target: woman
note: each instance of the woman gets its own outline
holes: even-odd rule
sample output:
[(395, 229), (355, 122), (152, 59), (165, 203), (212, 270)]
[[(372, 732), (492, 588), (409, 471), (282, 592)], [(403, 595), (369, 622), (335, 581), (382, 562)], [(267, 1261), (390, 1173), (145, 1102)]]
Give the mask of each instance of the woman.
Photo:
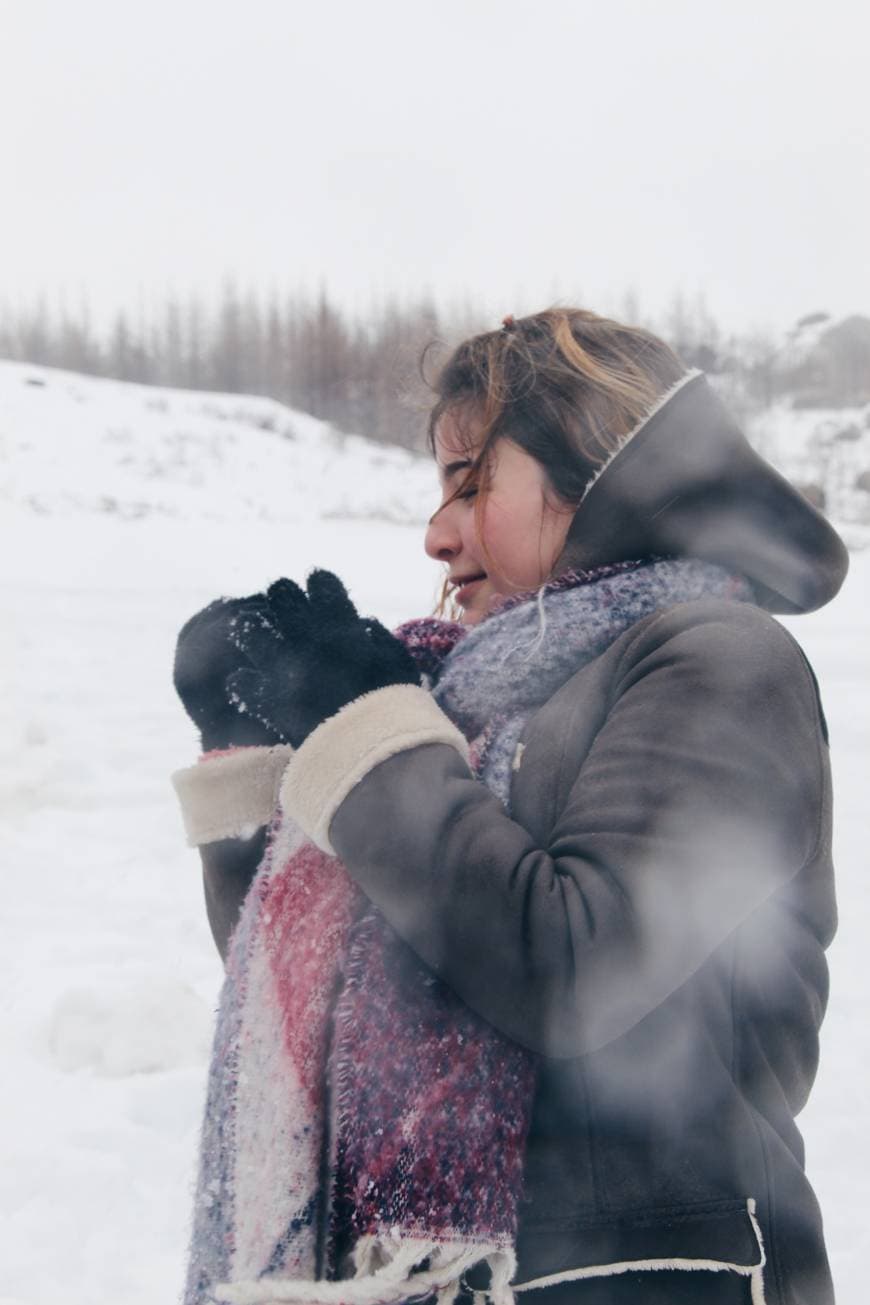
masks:
[[(319, 1179), (309, 1183), (306, 1210), (240, 1257), (248, 1200), (235, 1189), (216, 1225), (214, 1191), (226, 1188), (226, 1120), (264, 1116), (263, 1100), (224, 1100), (227, 1054), (215, 1058), (188, 1300), (199, 1301), (224, 1273), (223, 1300), (295, 1299), (293, 1279), (355, 1277), (304, 1299), (382, 1300), (487, 1287), (496, 1301), (516, 1290), (545, 1305), (699, 1301), (823, 1305), (833, 1299), (818, 1212), (795, 1123), (813, 1081), (827, 981), (824, 951), (835, 929), (826, 730), (814, 678), (799, 647), (769, 613), (810, 611), (835, 595), (848, 565), (843, 545), (821, 516), (752, 451), (708, 385), (652, 335), (578, 310), (548, 310), (463, 343), (444, 366), (429, 433), (445, 496), (426, 533), (426, 551), (443, 563), (462, 622), (413, 621), (392, 636), (357, 615), (335, 576), (314, 572), (305, 591), (283, 580), (263, 596), (212, 605), (181, 632), (175, 680), (208, 750), (252, 745), (177, 776), (191, 839), (202, 847), (210, 919), (222, 952), (247, 894), (230, 955), (225, 1027), (222, 1049), (246, 1047), (256, 966), (296, 965), (295, 995), (305, 990), (304, 892), (289, 909), (275, 896), (284, 863), (322, 907), (338, 857), (353, 905), (321, 908), (337, 953), (317, 1064)], [(275, 1033), (302, 1064), (295, 1029), (309, 1021), (285, 994)], [(305, 1254), (287, 1249), (307, 1223), (320, 1229)], [(377, 1169), (408, 1119), (405, 1150)], [(400, 1210), (391, 1250), (384, 1210)], [(282, 911), (295, 922), (262, 942)], [(270, 851), (248, 892), (272, 820)], [(396, 1086), (410, 1055), (419, 1071)], [(292, 1110), (274, 1135), (293, 1131)], [(303, 861), (313, 845), (326, 862)]]

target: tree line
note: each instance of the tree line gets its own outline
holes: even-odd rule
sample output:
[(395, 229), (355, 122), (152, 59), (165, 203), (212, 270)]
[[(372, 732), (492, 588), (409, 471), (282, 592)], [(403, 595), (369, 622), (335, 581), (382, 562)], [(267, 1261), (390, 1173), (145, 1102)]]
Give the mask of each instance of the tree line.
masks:
[[(421, 447), (427, 398), (425, 358), (432, 344), (446, 345), (493, 324), (469, 307), (446, 310), (427, 297), (385, 303), (362, 318), (343, 310), (324, 289), (314, 297), (299, 294), (262, 296), (228, 282), (214, 307), (196, 295), (183, 300), (171, 296), (151, 313), (119, 311), (107, 331), (95, 329), (87, 307), (51, 309), (44, 300), (12, 309), (0, 307), (0, 356), (126, 381), (182, 388), (263, 394), (330, 421), (340, 429), (412, 448)], [(678, 294), (660, 321), (643, 320), (635, 296), (629, 292), (611, 315), (653, 329), (671, 343), (687, 363), (721, 375), (735, 402), (767, 404), (794, 385), (793, 369), (783, 366), (781, 343), (768, 337), (725, 335), (700, 297), (690, 300)], [(429, 363), (436, 366), (437, 348)]]

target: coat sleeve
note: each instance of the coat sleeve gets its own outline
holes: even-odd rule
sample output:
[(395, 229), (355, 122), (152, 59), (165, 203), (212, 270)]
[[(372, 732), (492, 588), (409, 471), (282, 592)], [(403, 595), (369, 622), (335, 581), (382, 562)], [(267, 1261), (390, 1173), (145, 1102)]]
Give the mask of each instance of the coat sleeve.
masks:
[(276, 810), (281, 776), (294, 750), (288, 745), (238, 747), (204, 755), (196, 765), (175, 772), (172, 776), (189, 845), (199, 848), (207, 913), (212, 933), (221, 956), (225, 960), (230, 936), (238, 920), (241, 907), (264, 853), (268, 827)]
[(267, 833), (267, 826), (261, 826), (249, 838), (232, 838), (216, 841), (200, 846), (199, 850), (202, 867), (204, 894), (207, 914), (213, 938), (222, 960), (226, 960), (230, 937), (238, 921), (243, 903), (264, 855)]
[[(780, 625), (753, 609), (734, 618), (690, 622), (687, 606), (654, 619), (629, 646), (614, 677), (604, 720), (576, 773), (562, 777), (566, 794), (545, 847), (539, 845), (470, 771), (459, 748), (407, 727), (393, 735), (395, 689), (385, 689), (357, 700), (307, 739), (286, 771), (281, 798), (305, 829), (327, 828), (331, 847), (401, 936), (471, 1007), (513, 1039), (550, 1057), (572, 1057), (596, 1049), (630, 1029), (692, 975), (750, 913), (791, 879), (815, 853), (822, 825), (824, 789), (817, 696), (803, 657)], [(353, 740), (364, 738), (365, 764)]]

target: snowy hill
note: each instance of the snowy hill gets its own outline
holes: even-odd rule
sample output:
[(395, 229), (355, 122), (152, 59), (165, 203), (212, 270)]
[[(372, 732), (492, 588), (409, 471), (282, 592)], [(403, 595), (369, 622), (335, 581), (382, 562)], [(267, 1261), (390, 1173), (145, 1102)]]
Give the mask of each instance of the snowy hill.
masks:
[(318, 517), (371, 518), (407, 523), (424, 521), (434, 509), (435, 483), (430, 462), (400, 449), (335, 431), (330, 425), (267, 398), (166, 389), (92, 378), (58, 370), (0, 361), (0, 498), (45, 514), (99, 513), (129, 519), (156, 516), (181, 520), (297, 522)]

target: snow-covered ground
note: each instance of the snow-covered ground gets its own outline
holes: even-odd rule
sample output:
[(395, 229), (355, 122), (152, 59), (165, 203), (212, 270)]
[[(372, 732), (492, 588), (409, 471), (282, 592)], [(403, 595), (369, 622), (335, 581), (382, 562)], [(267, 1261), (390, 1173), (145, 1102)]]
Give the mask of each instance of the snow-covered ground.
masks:
[[(266, 401), (145, 391), (0, 364), (0, 562), (2, 694), (0, 713), (0, 811), (3, 833), (0, 981), (4, 1067), (0, 1129), (0, 1305), (147, 1305), (175, 1299), (180, 1285), (211, 1022), (221, 974), (204, 918), (196, 855), (185, 848), (167, 773), (194, 758), (195, 740), (170, 687), (174, 635), (183, 620), (217, 592), (246, 593), (281, 573), (301, 578), (312, 565), (328, 565), (343, 575), (360, 607), (391, 624), (430, 609), (437, 577), (421, 549), (420, 521), (436, 500), (431, 471), (359, 440), (342, 442), (318, 424), (270, 404), (272, 430), (256, 425)], [(870, 934), (870, 902), (863, 878), (868, 832), (865, 759), (870, 717), (867, 671), (870, 636), (870, 552), (857, 553), (843, 595), (826, 611), (791, 622), (819, 672), (830, 725), (835, 769), (841, 929), (831, 953), (832, 992), (818, 1085), (803, 1119), (809, 1167), (823, 1205), (841, 1303), (863, 1305), (870, 1238), (870, 1111), (866, 1099), (870, 1054), (866, 939)], [(149, 458), (165, 469), (168, 427), (192, 423), (182, 472), (142, 475)], [(198, 451), (217, 431), (228, 440), (198, 487), (183, 480), (198, 473)], [(232, 521), (234, 490), (243, 486), (248, 506)], [(111, 448), (126, 448), (131, 464), (112, 461)], [(362, 502), (366, 509), (351, 520), (341, 509)], [(100, 434), (125, 426), (127, 443)], [(45, 382), (24, 387), (23, 370)], [(116, 506), (145, 503), (139, 514)], [(269, 511), (256, 510), (260, 490)]]

